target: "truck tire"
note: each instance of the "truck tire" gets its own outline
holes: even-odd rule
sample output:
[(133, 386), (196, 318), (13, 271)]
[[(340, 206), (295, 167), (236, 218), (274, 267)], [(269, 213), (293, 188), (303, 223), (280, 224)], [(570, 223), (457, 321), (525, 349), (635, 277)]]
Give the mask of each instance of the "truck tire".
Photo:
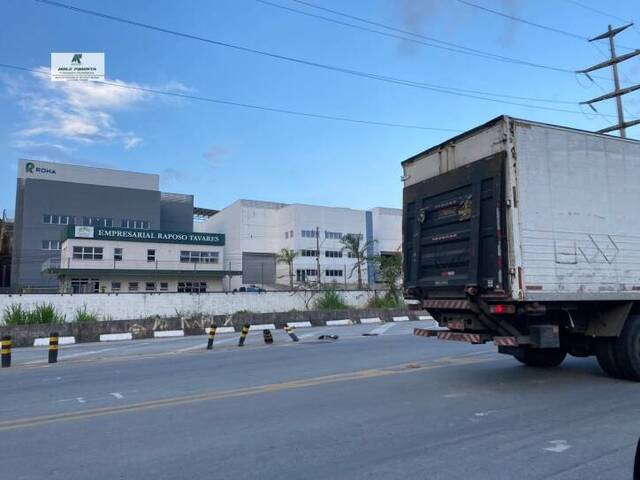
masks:
[(514, 354), (515, 359), (528, 366), (539, 368), (550, 368), (559, 366), (564, 360), (567, 354), (566, 350), (561, 348), (541, 349), (525, 348)]
[(613, 349), (615, 339), (611, 338), (601, 337), (596, 339), (595, 350), (598, 363), (604, 372), (608, 375), (614, 378), (623, 378), (621, 369), (618, 363)]
[(616, 362), (620, 370), (620, 377), (632, 381), (640, 381), (640, 316), (629, 316), (619, 337), (612, 340), (612, 349)]

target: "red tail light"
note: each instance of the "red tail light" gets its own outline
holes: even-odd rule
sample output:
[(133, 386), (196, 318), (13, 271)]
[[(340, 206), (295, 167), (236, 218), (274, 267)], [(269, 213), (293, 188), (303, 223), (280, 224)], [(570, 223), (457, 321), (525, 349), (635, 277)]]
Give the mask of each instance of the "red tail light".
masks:
[(506, 305), (502, 304), (499, 304), (495, 305), (491, 305), (490, 308), (490, 312), (494, 314), (514, 314), (515, 312), (515, 305), (506, 304), (508, 305)]

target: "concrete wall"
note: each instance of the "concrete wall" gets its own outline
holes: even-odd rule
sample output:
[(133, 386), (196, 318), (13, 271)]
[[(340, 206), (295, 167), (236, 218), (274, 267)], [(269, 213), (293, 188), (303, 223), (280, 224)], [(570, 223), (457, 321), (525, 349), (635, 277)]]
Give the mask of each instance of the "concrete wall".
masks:
[[(49, 303), (55, 306), (58, 311), (65, 315), (67, 321), (73, 321), (77, 310), (86, 307), (88, 311), (98, 314), (101, 318), (114, 320), (144, 318), (151, 316), (172, 317), (178, 315), (190, 315), (196, 313), (207, 315), (228, 315), (243, 310), (258, 313), (283, 312), (291, 310), (306, 310), (305, 300), (310, 298), (309, 292), (269, 292), (267, 293), (208, 293), (204, 294), (164, 293), (148, 294), (142, 293), (100, 294), (46, 294), (0, 295), (0, 316), (9, 305), (17, 303), (26, 309), (32, 309), (38, 304)], [(340, 293), (347, 304), (356, 308), (364, 308), (372, 293), (365, 291), (345, 291)]]

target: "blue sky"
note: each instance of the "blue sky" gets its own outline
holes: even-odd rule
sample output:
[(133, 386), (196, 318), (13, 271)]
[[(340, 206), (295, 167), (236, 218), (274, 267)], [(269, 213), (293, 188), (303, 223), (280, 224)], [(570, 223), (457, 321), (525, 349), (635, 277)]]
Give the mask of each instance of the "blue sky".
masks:
[[(168, 97), (104, 85), (52, 84), (47, 77), (0, 68), (0, 209), (14, 210), (16, 162), (21, 157), (101, 166), (160, 174), (162, 190), (194, 194), (198, 207), (221, 208), (240, 198), (367, 208), (378, 206), (401, 207), (400, 161), (455, 134), (445, 132), (362, 125), (286, 115)], [(118, 23), (27, 0), (1, 0), (0, 15), (4, 20), (0, 36), (0, 62), (31, 68), (49, 68), (50, 52), (105, 52), (107, 79), (137, 86), (278, 108), (376, 121), (465, 130), (502, 114), (593, 130), (607, 126), (614, 118), (543, 110), (456, 96), (368, 79), (277, 60)], [(286, 11), (253, 0), (169, 1), (63, 1), (72, 5), (238, 45), (345, 68), (464, 89), (572, 102), (593, 98), (612, 88), (608, 70), (601, 71), (597, 86), (573, 75), (459, 54), (367, 32)], [(603, 60), (607, 45), (596, 47), (583, 40), (543, 30), (476, 9), (455, 0), (312, 0), (316, 4), (456, 44), (537, 63), (577, 70)], [(471, 0), (480, 5), (583, 36), (600, 34), (610, 22), (618, 26), (621, 22), (567, 0)], [(636, 0), (580, 0), (579, 4), (624, 18), (640, 18)], [(640, 56), (621, 66), (623, 83), (640, 82)], [(270, 0), (281, 5), (353, 23), (358, 23), (288, 0)], [(640, 48), (640, 28), (618, 35), (619, 44)], [(640, 116), (640, 91), (625, 98), (629, 117)], [(578, 105), (512, 100), (547, 107), (581, 111)], [(598, 106), (603, 115), (615, 113), (612, 101)], [(629, 130), (630, 137), (640, 138), (640, 127)]]

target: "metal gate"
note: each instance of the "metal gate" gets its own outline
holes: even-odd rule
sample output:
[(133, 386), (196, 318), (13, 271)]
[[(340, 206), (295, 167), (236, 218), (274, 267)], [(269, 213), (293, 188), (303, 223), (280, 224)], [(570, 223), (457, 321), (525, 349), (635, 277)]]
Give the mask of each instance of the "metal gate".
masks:
[(272, 284), (276, 284), (276, 262), (274, 254), (256, 253), (251, 253), (243, 252), (242, 259), (243, 284), (254, 284), (259, 285)]

